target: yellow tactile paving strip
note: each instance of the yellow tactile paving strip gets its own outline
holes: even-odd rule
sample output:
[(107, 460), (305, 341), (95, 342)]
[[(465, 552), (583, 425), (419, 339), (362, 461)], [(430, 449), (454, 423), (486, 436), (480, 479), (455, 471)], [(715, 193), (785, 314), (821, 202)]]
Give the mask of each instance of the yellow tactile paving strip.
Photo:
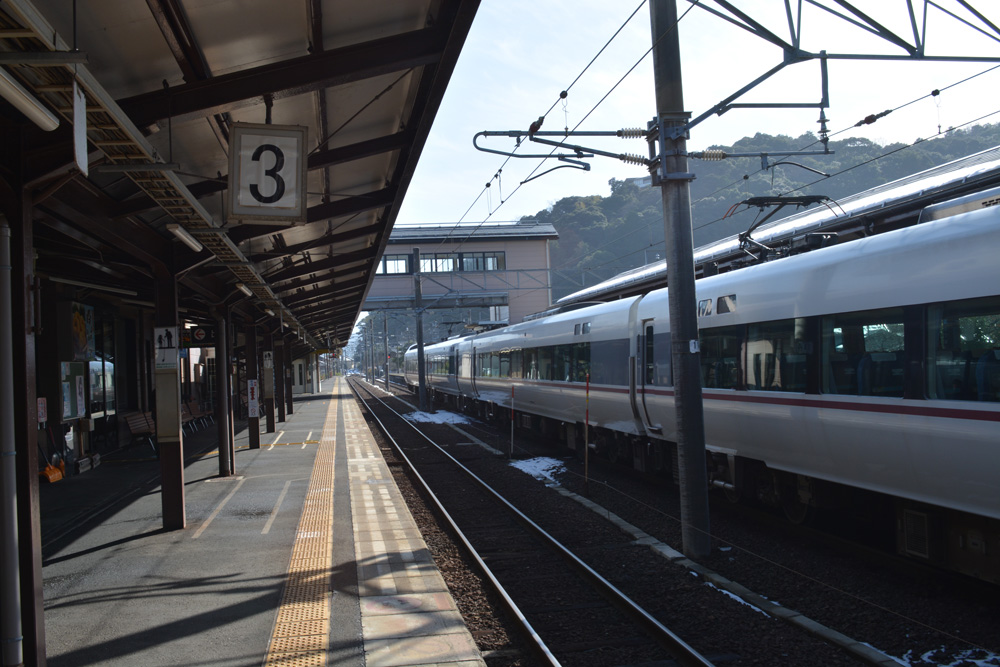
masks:
[[(349, 398), (330, 403), (293, 549), (287, 579), (265, 666), (327, 666), (331, 623), (330, 604), (332, 563), (335, 434), (338, 428), (338, 401), (343, 415), (343, 443), (347, 454), (365, 663), (369, 667), (395, 667), (448, 664), (454, 667), (481, 667), (485, 665), (375, 443), (357, 404)], [(340, 396), (349, 392), (340, 379), (333, 390)]]
[(333, 491), (334, 473), (335, 437), (337, 425), (337, 403), (331, 402), (325, 422), (292, 552), (288, 575), (265, 665), (289, 667), (325, 667), (328, 663), (328, 652), (330, 625), (330, 575), (332, 568)]

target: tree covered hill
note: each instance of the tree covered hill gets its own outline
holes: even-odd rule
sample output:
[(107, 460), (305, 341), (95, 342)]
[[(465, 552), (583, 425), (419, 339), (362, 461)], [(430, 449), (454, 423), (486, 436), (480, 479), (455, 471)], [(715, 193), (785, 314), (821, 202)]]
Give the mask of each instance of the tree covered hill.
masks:
[[(786, 163), (762, 171), (760, 158), (732, 158), (720, 161), (689, 160), (689, 168), (698, 177), (691, 183), (695, 247), (745, 231), (755, 221), (756, 209), (725, 217), (730, 208), (747, 198), (768, 195), (827, 195), (834, 200), (1000, 145), (1000, 123), (947, 132), (944, 136), (912, 145), (894, 144), (883, 146), (864, 138), (850, 138), (828, 142), (833, 155), (797, 156), (788, 159), (829, 175), (828, 177)], [(634, 181), (612, 179), (610, 196), (591, 195), (564, 198), (532, 217), (553, 224), (561, 237), (551, 245), (554, 299), (663, 257), (664, 232), (660, 189), (639, 187)], [(759, 134), (742, 139), (732, 146), (711, 146), (730, 153), (766, 153), (823, 149), (816, 137), (810, 134), (794, 137)], [(771, 164), (782, 158), (771, 158)]]

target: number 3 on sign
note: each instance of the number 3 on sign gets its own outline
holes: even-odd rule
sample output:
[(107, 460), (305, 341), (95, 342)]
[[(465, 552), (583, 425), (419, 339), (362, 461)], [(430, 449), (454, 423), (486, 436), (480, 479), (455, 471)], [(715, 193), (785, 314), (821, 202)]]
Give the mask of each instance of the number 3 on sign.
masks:
[(267, 219), (293, 221), (305, 221), (306, 128), (297, 126), (281, 126), (238, 123), (233, 128), (229, 187), (231, 217), (238, 219)]

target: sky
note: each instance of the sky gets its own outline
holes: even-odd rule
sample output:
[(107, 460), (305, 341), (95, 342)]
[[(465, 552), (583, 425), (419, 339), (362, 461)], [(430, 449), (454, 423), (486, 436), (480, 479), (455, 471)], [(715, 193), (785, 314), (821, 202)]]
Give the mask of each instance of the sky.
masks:
[[(520, 185), (522, 181), (559, 163), (535, 159), (511, 159), (475, 150), (472, 137), (479, 131), (524, 129), (547, 112), (543, 129), (601, 131), (644, 126), (656, 115), (651, 55), (643, 56), (651, 45), (649, 7), (634, 0), (483, 0), (423, 151), (396, 224), (476, 224), (532, 216), (566, 196), (610, 194), (608, 180), (647, 176), (646, 168), (603, 157), (591, 158), (591, 171), (563, 168)], [(1000, 69), (981, 74), (1000, 63), (830, 61), (828, 127), (834, 138), (865, 137), (882, 144), (928, 138), (949, 127), (959, 127), (980, 118), (979, 123), (1000, 123)], [(684, 0), (676, 0), (679, 14), (692, 7), (679, 23), (685, 108), (696, 118), (782, 61), (781, 49)], [(691, 129), (688, 150), (695, 151), (761, 133), (796, 137), (818, 130), (819, 108), (801, 109), (734, 109), (721, 116), (713, 115)], [(904, 51), (809, 3), (803, 3), (801, 26), (802, 48), (811, 52), (900, 55)], [(932, 6), (926, 18), (926, 55), (1000, 57), (1000, 44)], [(789, 66), (736, 102), (816, 103), (822, 97), (819, 60)], [(855, 5), (911, 43), (914, 35), (904, 0), (856, 0)], [(782, 38), (790, 39), (784, 1), (737, 0), (733, 2)], [(581, 136), (567, 141), (615, 153), (648, 154), (645, 140)], [(972, 0), (972, 4), (1000, 27), (1000, 4), (994, 0)], [(873, 124), (843, 132), (864, 117), (911, 103)], [(479, 144), (498, 150), (514, 150), (512, 138), (483, 138)], [(938, 0), (938, 5), (974, 22), (974, 17), (955, 0)], [(548, 153), (549, 147), (528, 143), (518, 153)], [(918, 26), (924, 22), (924, 1), (915, 0)], [(589, 68), (589, 63), (623, 24), (624, 28)], [(927, 96), (935, 88), (943, 91), (935, 98)], [(703, 5), (718, 8), (712, 0), (701, 0)], [(562, 90), (568, 91), (564, 104), (558, 97)], [(689, 167), (697, 174), (697, 160)], [(830, 7), (832, 0), (817, 0)]]

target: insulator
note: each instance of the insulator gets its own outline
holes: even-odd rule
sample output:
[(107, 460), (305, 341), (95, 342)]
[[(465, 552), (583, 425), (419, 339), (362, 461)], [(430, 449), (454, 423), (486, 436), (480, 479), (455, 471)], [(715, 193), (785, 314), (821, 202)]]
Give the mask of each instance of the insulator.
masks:
[(647, 133), (646, 130), (639, 128), (625, 128), (617, 131), (616, 135), (621, 138), (645, 138)]
[(648, 166), (648, 159), (638, 155), (628, 154), (621, 154), (617, 157), (622, 161), (628, 163), (644, 166)]
[(692, 154), (693, 156), (710, 161), (716, 161), (725, 159), (727, 156), (726, 152), (718, 149), (712, 149), (703, 151), (696, 155)]

